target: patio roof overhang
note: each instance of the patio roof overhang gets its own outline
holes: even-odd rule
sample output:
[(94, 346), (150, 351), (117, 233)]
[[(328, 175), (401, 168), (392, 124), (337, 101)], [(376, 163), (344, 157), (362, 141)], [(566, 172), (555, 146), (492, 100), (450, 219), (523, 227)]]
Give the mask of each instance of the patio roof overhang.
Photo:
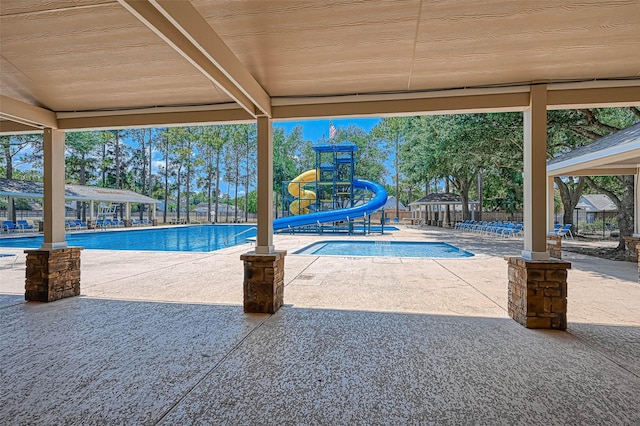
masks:
[(640, 123), (634, 125), (605, 137), (589, 145), (577, 149), (564, 155), (560, 156), (549, 161), (547, 167), (548, 176), (589, 176), (636, 175), (640, 166)]
[(549, 109), (562, 108), (633, 105), (640, 103), (640, 70), (631, 52), (640, 49), (638, 2), (624, 0), (567, 4), (538, 4), (531, 8), (506, 0), (482, 5), (482, 13), (458, 2), (389, 1), (344, 1), (328, 5), (311, 2), (230, 2), (219, 0), (168, 1), (94, 0), (43, 2), (32, 0), (3, 0), (0, 7), (2, 73), (0, 77), (0, 133), (39, 131), (43, 128), (70, 130), (219, 123), (254, 122), (259, 115), (279, 120), (348, 116), (430, 114), (489, 111), (522, 111), (529, 106), (530, 84), (547, 83)]

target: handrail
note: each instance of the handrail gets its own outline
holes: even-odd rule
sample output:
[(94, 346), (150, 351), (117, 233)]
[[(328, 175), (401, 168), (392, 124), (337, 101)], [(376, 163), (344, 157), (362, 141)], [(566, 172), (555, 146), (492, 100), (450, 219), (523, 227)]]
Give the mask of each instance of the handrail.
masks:
[(255, 229), (257, 230), (257, 227), (253, 226), (255, 227), (251, 227), (233, 235), (224, 240), (223, 243), (224, 246), (228, 246), (228, 244), (229, 240), (249, 231)]

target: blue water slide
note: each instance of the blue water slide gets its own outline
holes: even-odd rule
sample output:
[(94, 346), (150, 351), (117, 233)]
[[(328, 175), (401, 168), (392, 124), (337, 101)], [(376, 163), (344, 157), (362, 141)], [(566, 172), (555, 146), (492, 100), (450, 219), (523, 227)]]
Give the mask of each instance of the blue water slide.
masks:
[(350, 220), (362, 217), (366, 214), (369, 214), (381, 208), (387, 202), (387, 192), (383, 186), (377, 183), (365, 180), (357, 179), (353, 180), (354, 189), (367, 190), (374, 193), (374, 197), (369, 202), (353, 207), (342, 209), (312, 213), (303, 215), (286, 217), (274, 220), (273, 225), (274, 232), (275, 231), (292, 227), (345, 220), (350, 219)]

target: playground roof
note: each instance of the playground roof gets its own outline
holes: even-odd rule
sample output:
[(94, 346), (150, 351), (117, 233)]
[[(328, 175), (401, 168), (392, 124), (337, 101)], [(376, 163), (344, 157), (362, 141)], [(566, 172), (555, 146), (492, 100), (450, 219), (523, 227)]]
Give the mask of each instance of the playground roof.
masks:
[[(154, 199), (128, 190), (104, 188), (91, 186), (73, 185), (65, 185), (65, 200), (88, 201), (98, 201), (118, 203), (124, 203), (129, 202), (133, 203), (152, 204), (160, 203), (160, 201)], [(18, 198), (43, 198), (44, 190), (44, 184), (40, 182), (8, 179), (0, 178), (0, 196), (8, 196)]]
[(358, 149), (357, 145), (347, 141), (336, 144), (328, 144), (316, 145), (311, 148), (317, 152), (356, 152)]

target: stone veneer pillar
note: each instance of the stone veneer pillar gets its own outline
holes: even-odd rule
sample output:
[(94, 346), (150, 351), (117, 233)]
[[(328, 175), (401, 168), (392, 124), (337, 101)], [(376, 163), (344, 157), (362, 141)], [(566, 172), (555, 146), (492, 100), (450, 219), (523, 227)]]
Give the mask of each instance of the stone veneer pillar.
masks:
[(638, 246), (640, 243), (640, 238), (638, 237), (632, 236), (623, 237), (623, 238), (627, 247), (628, 252), (629, 260), (634, 261), (632, 260), (638, 259)]
[(253, 251), (241, 255), (241, 258), (244, 262), (244, 313), (267, 313), (274, 314), (283, 304), (284, 282), (284, 258), (287, 251), (277, 251), (267, 254), (257, 254)]
[(566, 330), (567, 324), (566, 316), (567, 308), (567, 269), (571, 268), (571, 263), (554, 260), (529, 260), (519, 257), (504, 257), (508, 262), (509, 285), (508, 290), (508, 311), (511, 318), (528, 328)]
[(554, 234), (549, 234), (551, 235), (547, 235), (547, 250), (551, 258), (562, 259), (562, 237)]
[(80, 295), (80, 259), (81, 247), (68, 247), (63, 249), (45, 250), (24, 250), (27, 255), (26, 268), (25, 299), (29, 301), (50, 302), (69, 297)]

